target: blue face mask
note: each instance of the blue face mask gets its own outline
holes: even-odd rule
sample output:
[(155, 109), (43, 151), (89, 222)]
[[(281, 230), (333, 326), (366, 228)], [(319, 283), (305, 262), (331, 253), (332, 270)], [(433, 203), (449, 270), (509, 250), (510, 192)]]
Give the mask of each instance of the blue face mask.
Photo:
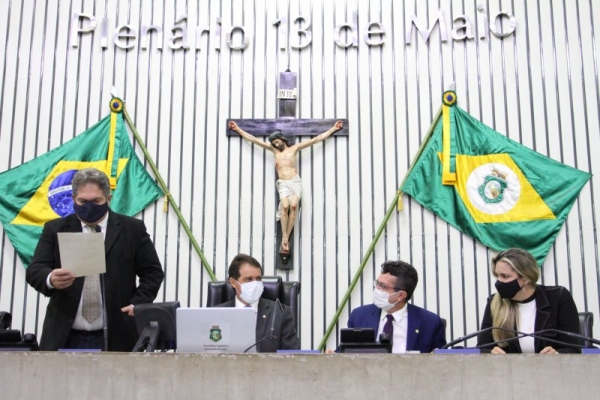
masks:
[(98, 221), (107, 213), (108, 209), (108, 201), (103, 204), (96, 204), (92, 202), (87, 202), (83, 205), (79, 205), (74, 201), (73, 207), (76, 214), (83, 222), (94, 223)]

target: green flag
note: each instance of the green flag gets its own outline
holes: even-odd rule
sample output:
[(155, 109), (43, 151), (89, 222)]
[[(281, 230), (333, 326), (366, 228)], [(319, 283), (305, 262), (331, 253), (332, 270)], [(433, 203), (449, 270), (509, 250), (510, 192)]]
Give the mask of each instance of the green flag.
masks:
[(132, 148), (127, 130), (121, 113), (123, 104), (119, 98), (111, 100), (111, 113), (92, 127), (60, 146), (26, 163), (0, 174), (0, 220), (8, 237), (13, 245), (25, 267), (29, 264), (45, 222), (74, 213), (71, 193), (71, 179), (78, 170), (92, 167), (104, 171), (110, 179), (112, 192), (111, 209), (116, 212), (132, 216), (138, 213), (162, 196), (162, 191), (143, 166)]
[(409, 195), (419, 203), (462, 232), (478, 240), (496, 252), (512, 247), (517, 247), (530, 251), (541, 266), (574, 202), (591, 175), (558, 162), (534, 151), (508, 138), (485, 125), (455, 105), (456, 97), (453, 92), (445, 92), (441, 117), (432, 125), (431, 136), (424, 146), (400, 190)]

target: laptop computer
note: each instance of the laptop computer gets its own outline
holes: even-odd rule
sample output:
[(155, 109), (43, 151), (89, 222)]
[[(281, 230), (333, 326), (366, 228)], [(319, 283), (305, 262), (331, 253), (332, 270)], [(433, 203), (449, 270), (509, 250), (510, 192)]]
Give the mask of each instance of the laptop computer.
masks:
[(246, 308), (212, 307), (210, 308), (178, 308), (176, 322), (177, 352), (200, 353), (245, 353), (256, 352), (256, 347), (249, 348), (256, 342), (256, 313), (253, 307)]

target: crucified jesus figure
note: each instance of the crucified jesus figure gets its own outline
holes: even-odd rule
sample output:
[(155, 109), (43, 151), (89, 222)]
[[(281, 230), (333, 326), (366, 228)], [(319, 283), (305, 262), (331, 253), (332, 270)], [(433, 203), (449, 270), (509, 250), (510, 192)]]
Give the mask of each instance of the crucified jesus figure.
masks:
[(279, 130), (274, 132), (269, 136), (269, 142), (263, 141), (241, 129), (235, 122), (230, 121), (229, 128), (237, 133), (245, 139), (263, 148), (273, 152), (275, 159), (275, 165), (278, 177), (276, 185), (280, 199), (279, 211), (277, 214), (277, 220), (280, 220), (282, 231), (282, 242), (279, 251), (281, 253), (289, 253), (289, 238), (294, 226), (298, 205), (300, 201), (302, 193), (301, 179), (298, 174), (296, 168), (296, 154), (300, 151), (326, 139), (335, 132), (343, 128), (343, 121), (337, 121), (333, 127), (326, 131), (308, 140), (292, 145)]

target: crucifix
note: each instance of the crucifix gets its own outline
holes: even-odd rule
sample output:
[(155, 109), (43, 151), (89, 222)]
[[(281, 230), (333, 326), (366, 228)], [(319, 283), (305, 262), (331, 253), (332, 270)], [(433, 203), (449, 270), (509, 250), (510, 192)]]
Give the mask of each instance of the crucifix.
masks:
[[(333, 134), (348, 136), (348, 120), (319, 119), (296, 119), (296, 73), (287, 71), (280, 73), (278, 97), (279, 101), (279, 119), (252, 119), (228, 120), (227, 136), (239, 135), (245, 139), (265, 149), (273, 151), (278, 179), (276, 185), (279, 204), (276, 220), (280, 221), (277, 230), (278, 257), (275, 266), (279, 269), (292, 269), (290, 261), (292, 253), (293, 230), (300, 205), (302, 193), (302, 183), (296, 168), (297, 158), (297, 153), (302, 150), (326, 139)], [(293, 139), (298, 136), (308, 136), (312, 138), (295, 144)], [(260, 136), (268, 136), (268, 141), (260, 140)]]

